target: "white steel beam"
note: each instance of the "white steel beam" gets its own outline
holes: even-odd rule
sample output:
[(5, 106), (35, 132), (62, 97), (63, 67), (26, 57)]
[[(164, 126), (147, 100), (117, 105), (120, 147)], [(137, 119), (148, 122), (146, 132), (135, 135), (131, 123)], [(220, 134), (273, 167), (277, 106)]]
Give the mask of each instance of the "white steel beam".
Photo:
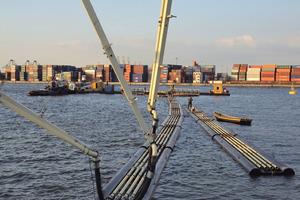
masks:
[(154, 60), (153, 65), (151, 81), (149, 94), (148, 105), (148, 111), (151, 113), (155, 110), (157, 98), (158, 89), (160, 80), (160, 68), (162, 64), (163, 60), (166, 42), (168, 27), (169, 22), (169, 18), (173, 17), (174, 16), (170, 15), (172, 0), (162, 0), (161, 11), (159, 21), (159, 25), (158, 29)]
[(129, 102), (131, 107), (144, 134), (146, 139), (149, 143), (150, 145), (153, 141), (154, 143), (154, 138), (150, 133), (145, 121), (138, 107), (136, 102), (136, 98), (132, 95), (131, 91), (125, 79), (116, 57), (106, 36), (98, 18), (91, 4), (90, 0), (82, 0), (82, 2), (96, 32), (104, 50), (117, 76), (125, 93), (126, 97)]
[(98, 160), (98, 152), (92, 149), (86, 145), (70, 135), (69, 134), (43, 118), (43, 115), (38, 115), (26, 107), (9, 97), (0, 91), (0, 103), (11, 109), (24, 117), (50, 132), (51, 133), (65, 141), (75, 147), (82, 151), (82, 152), (91, 156), (96, 160)]

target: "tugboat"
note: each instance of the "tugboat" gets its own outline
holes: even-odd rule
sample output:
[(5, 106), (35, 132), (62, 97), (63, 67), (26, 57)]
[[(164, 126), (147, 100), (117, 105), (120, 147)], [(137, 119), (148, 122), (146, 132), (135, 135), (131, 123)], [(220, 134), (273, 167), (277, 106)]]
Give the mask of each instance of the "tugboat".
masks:
[(230, 96), (229, 90), (226, 88), (225, 87), (223, 88), (222, 84), (214, 84), (213, 87), (214, 85), (214, 89), (209, 91), (208, 94), (206, 93), (201, 93), (200, 95), (215, 95), (226, 96)]
[(68, 82), (64, 81), (52, 81), (51, 84), (47, 85), (45, 88), (45, 89), (36, 90), (32, 90), (28, 91), (28, 95), (33, 96), (51, 96), (60, 95), (73, 94), (75, 93), (75, 89), (71, 90), (70, 87), (72, 87), (74, 88), (73, 84), (69, 84)]
[(37, 90), (32, 90), (28, 91), (28, 95), (33, 96), (47, 96), (52, 95), (50, 96), (59, 95), (63, 95), (70, 94), (71, 92), (71, 91), (67, 82), (63, 81), (53, 81), (43, 89)]

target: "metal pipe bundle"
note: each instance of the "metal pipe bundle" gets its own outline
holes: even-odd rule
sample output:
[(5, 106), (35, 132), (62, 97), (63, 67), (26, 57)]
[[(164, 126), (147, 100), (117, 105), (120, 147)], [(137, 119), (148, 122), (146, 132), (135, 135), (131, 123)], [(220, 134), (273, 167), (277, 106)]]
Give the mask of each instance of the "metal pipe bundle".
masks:
[[(147, 165), (149, 153), (148, 153), (147, 149), (149, 146), (147, 142), (146, 142), (125, 165), (109, 182), (108, 184), (104, 186), (103, 193), (106, 199), (134, 199), (141, 187), (147, 172)], [(157, 153), (158, 155), (158, 161), (156, 167), (155, 174), (145, 195), (143, 199), (150, 199), (154, 192), (163, 169), (166, 163), (178, 137), (180, 131), (183, 118), (182, 110), (179, 103), (174, 99), (169, 99), (169, 114), (158, 129), (158, 133), (156, 139), (156, 143), (158, 147)]]
[(274, 158), (270, 156), (257, 147), (247, 141), (243, 138), (239, 136), (234, 135), (230, 133), (208, 117), (201, 111), (195, 110), (192, 112), (186, 108), (186, 110), (207, 133), (216, 141), (236, 160), (248, 171), (250, 175), (274, 174), (281, 175), (293, 175), (295, 174), (293, 170), (285, 165)]

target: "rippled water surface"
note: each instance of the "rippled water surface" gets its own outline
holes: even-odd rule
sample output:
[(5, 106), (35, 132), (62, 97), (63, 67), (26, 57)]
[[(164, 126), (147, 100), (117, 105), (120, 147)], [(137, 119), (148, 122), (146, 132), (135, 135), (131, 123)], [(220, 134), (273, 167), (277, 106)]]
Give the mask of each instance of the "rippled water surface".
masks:
[[(216, 111), (231, 115), (248, 117), (253, 119), (252, 126), (242, 126), (233, 124), (221, 123), (227, 128), (237, 133), (290, 167), (294, 169), (296, 175), (291, 177), (275, 176), (265, 176), (253, 178), (216, 143), (205, 132), (186, 112), (180, 135), (177, 141), (176, 146), (163, 172), (155, 193), (152, 199), (282, 199), (299, 199), (300, 193), (300, 139), (299, 135), (300, 129), (300, 95), (288, 95), (290, 88), (238, 88), (230, 87), (231, 97), (218, 97), (204, 96), (194, 97), (193, 105), (209, 115)], [(94, 189), (91, 177), (89, 158), (74, 148), (4, 106), (0, 103), (0, 199), (94, 199)], [(31, 89), (40, 89), (45, 85), (5, 84), (2, 91), (37, 113), (41, 113), (43, 108), (47, 108), (44, 118), (53, 123), (88, 145), (100, 152), (102, 180), (103, 184), (113, 176), (145, 141), (134, 115), (124, 95), (110, 95), (98, 94), (72, 95), (56, 97), (33, 97), (27, 96), (27, 91)], [(157, 108), (161, 123), (169, 110), (166, 98), (159, 98)], [(150, 127), (151, 118), (146, 109), (147, 97), (138, 96), (138, 105)], [(187, 98), (176, 98), (184, 107), (187, 103)], [(200, 87), (201, 91), (209, 91), (210, 87)], [(167, 90), (169, 87), (161, 87), (160, 90)]]

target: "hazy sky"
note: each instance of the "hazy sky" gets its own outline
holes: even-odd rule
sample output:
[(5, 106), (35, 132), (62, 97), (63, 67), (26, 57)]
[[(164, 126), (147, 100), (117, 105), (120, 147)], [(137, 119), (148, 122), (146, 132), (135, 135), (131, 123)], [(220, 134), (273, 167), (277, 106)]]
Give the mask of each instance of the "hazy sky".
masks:
[[(164, 64), (176, 64), (191, 65), (193, 60), (203, 64), (217, 64), (217, 71), (230, 72), (234, 63), (259, 64), (300, 64), (300, 0), (173, 0), (171, 14), (178, 17), (170, 20)], [(16, 63), (22, 65), (28, 60), (36, 60), (41, 64), (68, 64), (80, 67), (88, 64), (109, 63), (103, 51), (95, 32), (80, 0), (0, 0), (0, 67), (6, 65), (10, 59), (14, 59)], [(116, 55), (120, 57), (130, 58), (131, 63), (152, 65), (154, 54), (161, 0), (91, 0), (94, 8)]]

